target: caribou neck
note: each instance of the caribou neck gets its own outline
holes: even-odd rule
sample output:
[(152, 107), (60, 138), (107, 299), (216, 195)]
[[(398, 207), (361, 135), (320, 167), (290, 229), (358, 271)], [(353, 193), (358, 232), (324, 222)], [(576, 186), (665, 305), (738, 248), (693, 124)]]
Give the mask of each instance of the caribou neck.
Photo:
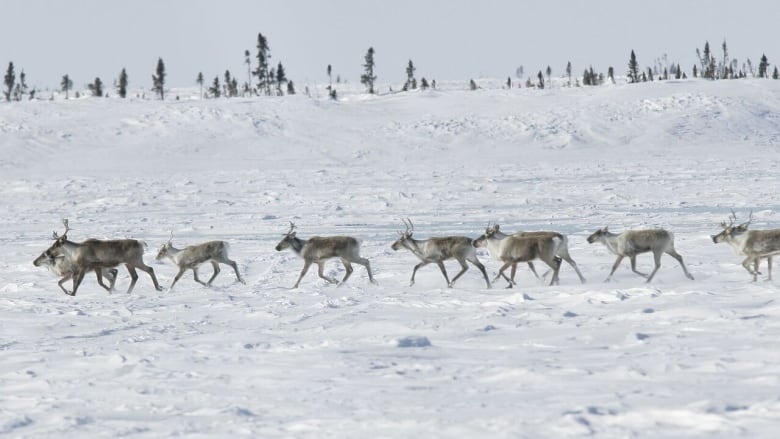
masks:
[(295, 253), (300, 255), (301, 252), (307, 241), (293, 236), (292, 240), (291, 247)]

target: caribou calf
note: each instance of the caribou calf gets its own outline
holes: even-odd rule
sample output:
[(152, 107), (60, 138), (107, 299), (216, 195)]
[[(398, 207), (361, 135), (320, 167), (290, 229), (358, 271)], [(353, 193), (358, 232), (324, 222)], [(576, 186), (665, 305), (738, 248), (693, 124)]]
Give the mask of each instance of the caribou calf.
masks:
[[(187, 269), (192, 269), (195, 281), (203, 285), (208, 287), (220, 272), (219, 263), (223, 263), (232, 267), (239, 282), (245, 283), (239, 273), (236, 262), (232, 260), (228, 257), (229, 244), (224, 241), (212, 241), (179, 249), (172, 246), (172, 233), (170, 240), (161, 246), (156, 257), (157, 260), (161, 260), (167, 257), (180, 268), (172, 283), (170, 288), (171, 290)], [(206, 262), (210, 262), (213, 268), (213, 274), (209, 280), (205, 283), (200, 280), (198, 276), (198, 266)]]
[[(69, 280), (74, 279), (76, 274), (78, 273), (78, 269), (74, 262), (66, 256), (62, 255), (56, 257), (48, 251), (46, 251), (33, 261), (34, 266), (45, 266), (57, 276), (62, 278), (58, 281), (58, 285), (66, 294), (70, 293), (64, 288), (63, 283)], [(95, 271), (97, 278), (99, 284), (110, 293), (112, 291), (115, 284), (118, 271), (114, 268), (102, 268)], [(109, 286), (106, 286), (103, 282), (103, 277), (109, 278)]]
[(71, 242), (66, 238), (69, 230), (67, 218), (63, 223), (66, 229), (62, 237), (54, 233), (55, 243), (46, 251), (54, 257), (64, 256), (72, 260), (75, 268), (73, 290), (69, 295), (75, 296), (78, 288), (86, 273), (95, 270), (98, 274), (100, 269), (107, 268), (113, 268), (121, 264), (125, 265), (131, 277), (131, 283), (127, 293), (131, 293), (138, 278), (136, 267), (149, 274), (157, 291), (161, 290), (153, 270), (143, 262), (144, 244), (140, 241), (132, 239), (106, 240), (89, 239), (80, 243)]
[[(688, 272), (681, 255), (677, 253), (674, 247), (674, 237), (672, 233), (662, 229), (631, 230), (616, 234), (609, 232), (607, 226), (591, 234), (586, 240), (590, 243), (600, 242), (606, 246), (608, 250), (618, 256), (609, 275), (605, 281), (609, 281), (623, 259), (629, 256), (632, 271), (646, 278), (649, 283), (661, 266), (660, 260), (663, 253), (667, 253), (678, 261), (687, 278), (693, 280), (693, 276)], [(636, 255), (647, 252), (654, 252), (655, 267), (650, 275), (640, 272), (636, 269)]]
[[(417, 240), (412, 237), (414, 226), (407, 218), (408, 224), (405, 220), (406, 231), (400, 233), (400, 238), (393, 243), (391, 248), (396, 251), (405, 247), (422, 261), (414, 267), (411, 278), (410, 286), (414, 285), (416, 272), (420, 268), (431, 263), (436, 263), (440, 269), (449, 287), (453, 287), (455, 281), (469, 269), (466, 260), (476, 266), (482, 273), (488, 288), (491, 287), (484, 265), (478, 259), (471, 238), (458, 236), (429, 238), (425, 240)], [(461, 266), (461, 271), (450, 281), (443, 262), (450, 259), (456, 259)]]
[[(550, 285), (557, 284), (561, 260), (557, 255), (565, 241), (561, 234), (553, 232), (546, 232), (510, 235), (502, 234), (497, 227), (488, 227), (485, 233), (475, 240), (473, 244), (476, 247), (486, 247), (492, 256), (504, 263), (493, 281), (497, 281), (500, 276), (509, 282), (508, 289), (515, 284), (514, 280), (515, 268), (518, 262), (530, 262), (536, 259), (540, 259), (552, 268), (553, 274)], [(503, 271), (512, 266), (512, 277), (507, 277)]]
[[(733, 248), (736, 253), (745, 255), (746, 259), (742, 262), (742, 266), (753, 276), (753, 281), (757, 280), (760, 257), (766, 257), (768, 264), (768, 280), (771, 280), (772, 258), (775, 255), (780, 254), (780, 229), (760, 230), (747, 230), (753, 219), (752, 212), (747, 222), (735, 226), (736, 216), (732, 209), (732, 214), (729, 224), (721, 222), (722, 231), (716, 235), (711, 236), (714, 243), (726, 242)], [(749, 268), (752, 262), (754, 265), (754, 269)]]
[(313, 263), (318, 264), (318, 276), (332, 284), (339, 284), (338, 280), (324, 275), (324, 263), (330, 258), (339, 258), (346, 269), (346, 273), (340, 284), (344, 284), (353, 272), (352, 263), (363, 265), (366, 269), (371, 283), (376, 283), (372, 275), (369, 260), (360, 256), (360, 244), (358, 240), (349, 236), (311, 237), (308, 241), (296, 237), (295, 226), (291, 221), (289, 230), (275, 248), (278, 252), (290, 248), (304, 260), (304, 265), (298, 279), (293, 288), (298, 288), (300, 281)]

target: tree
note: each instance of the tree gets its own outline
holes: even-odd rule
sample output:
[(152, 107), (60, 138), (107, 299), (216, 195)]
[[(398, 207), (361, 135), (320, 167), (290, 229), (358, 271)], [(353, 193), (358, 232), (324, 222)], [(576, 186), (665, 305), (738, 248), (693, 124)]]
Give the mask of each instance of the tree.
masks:
[(478, 89), (478, 87), (476, 83), (473, 79), (470, 79), (469, 85), (470, 89), (471, 90), (473, 91)]
[(257, 78), (258, 81), (257, 86), (258, 92), (264, 91), (266, 95), (271, 95), (271, 82), (273, 79), (269, 72), (270, 49), (266, 38), (260, 33), (258, 33), (257, 49), (257, 53), (256, 57), (258, 61), (256, 70), (252, 72)]
[(729, 67), (729, 62), (727, 46), (725, 39), (724, 40), (722, 44), (723, 56), (721, 72), (720, 77), (722, 78), (726, 78), (730, 76), (729, 74), (728, 65)]
[(17, 101), (21, 101), (22, 98), (27, 92), (28, 87), (26, 83), (26, 75), (24, 71), (25, 70), (21, 70), (19, 77), (19, 81), (16, 85), (14, 89), (14, 99)]
[(570, 60), (568, 63), (567, 61), (566, 71), (568, 78), (568, 86), (571, 87), (571, 78), (572, 68)]
[(637, 60), (634, 52), (632, 49), (630, 56), (629, 64), (628, 65), (628, 69), (629, 69), (627, 74), (629, 83), (635, 83), (639, 82), (639, 69)]
[(276, 69), (276, 77), (275, 77), (277, 89), (277, 95), (281, 96), (283, 93), (282, 89), (282, 85), (288, 81), (287, 79), (285, 70), (281, 62), (279, 62)]
[(126, 72), (125, 68), (123, 68), (119, 75), (118, 86), (118, 93), (121, 98), (126, 98), (127, 89), (128, 83), (128, 76)]
[(538, 86), (540, 89), (544, 89), (545, 84), (544, 81), (544, 77), (542, 71), (540, 70), (537, 75), (538, 81)]
[(374, 73), (375, 63), (374, 58), (375, 50), (370, 46), (364, 58), (365, 64), (363, 64), (364, 72), (361, 76), (361, 84), (366, 86), (370, 94), (374, 94), (374, 85), (377, 77)]
[(329, 63), (326, 70), (329, 80), (329, 84), (328, 89), (332, 88), (332, 67)]
[(251, 80), (251, 63), (250, 52), (249, 50), (245, 50), (244, 54), (245, 58), (245, 63), (247, 67), (247, 81), (244, 88), (245, 92), (248, 92), (250, 88)]
[(551, 67), (548, 65), (546, 70), (547, 82), (550, 87), (552, 87), (551, 77), (552, 71)]
[(759, 64), (758, 70), (759, 74), (758, 73), (759, 78), (768, 78), (768, 69), (769, 65), (767, 56), (763, 53)]
[(164, 63), (162, 59), (158, 57), (158, 61), (156, 69), (156, 75), (152, 75), (153, 83), (152, 91), (156, 92), (159, 96), (161, 100), (164, 100), (164, 96), (165, 76), (166, 76)]
[(779, 79), (780, 79), (780, 72), (778, 72), (778, 69), (776, 65), (774, 68), (774, 70), (772, 76), (772, 78), (776, 80)]
[(407, 79), (404, 88), (406, 89), (410, 88), (415, 90), (417, 87), (417, 82), (414, 76), (416, 69), (413, 64), (412, 60), (409, 60), (408, 64), (406, 68)]
[(70, 78), (68, 74), (67, 74), (62, 77), (62, 79), (60, 84), (61, 86), (61, 90), (65, 92), (66, 94), (66, 99), (70, 98), (69, 97), (69, 90), (71, 90), (73, 86), (73, 82)]
[(293, 95), (296, 93), (295, 90), (293, 81), (289, 80), (291, 81), (287, 81), (287, 94), (289, 95)]
[(516, 70), (516, 76), (518, 79), (522, 79), (524, 75), (524, 68), (521, 64)]
[(88, 88), (91, 92), (93, 97), (102, 97), (103, 95), (103, 84), (99, 77), (96, 77), (93, 83), (88, 84)]
[(614, 85), (615, 84), (614, 71), (614, 69), (611, 65), (608, 69), (608, 77), (611, 81)]
[(215, 76), (213, 83), (213, 84), (208, 90), (209, 93), (215, 98), (219, 98), (221, 95), (221, 89), (219, 81), (219, 76)]
[(13, 62), (9, 62), (8, 68), (4, 78), (4, 83), (6, 87), (6, 91), (4, 91), (4, 96), (5, 94), (6, 101), (10, 101), (11, 99), (16, 79), (16, 75), (15, 75)]
[(202, 100), (203, 98), (203, 90), (204, 78), (202, 72), (199, 72), (196, 78), (196, 82), (200, 87), (200, 96)]
[(421, 80), (420, 86), (422, 90), (426, 90), (429, 86), (429, 84), (425, 77), (422, 77)]

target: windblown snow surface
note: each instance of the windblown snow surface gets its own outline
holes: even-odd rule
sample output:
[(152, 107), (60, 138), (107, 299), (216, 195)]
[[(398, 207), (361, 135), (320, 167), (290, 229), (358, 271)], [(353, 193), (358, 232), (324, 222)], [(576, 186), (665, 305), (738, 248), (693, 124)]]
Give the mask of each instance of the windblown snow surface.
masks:
[[(199, 100), (199, 90), (173, 90), (165, 101), (107, 98), (36, 100), (0, 105), (0, 436), (33, 438), (54, 437), (459, 437), (531, 438), (602, 437), (771, 438), (780, 432), (780, 278), (767, 282), (766, 263), (756, 283), (740, 264), (744, 257), (710, 239), (734, 208), (740, 222), (753, 213), (752, 229), (779, 228), (780, 80), (707, 81), (691, 80), (580, 88), (502, 90), (498, 81), (483, 81), (481, 90), (467, 91), (464, 83), (441, 83), (437, 90), (367, 95), (356, 87), (340, 86), (338, 101), (327, 100), (321, 87), (297, 96)], [(473, 266), (449, 289), (435, 264), (420, 268), (415, 286), (408, 283), (416, 259), (410, 252), (390, 249), (408, 216), (418, 238), (452, 235), (479, 236), (490, 221), (507, 230), (555, 230), (569, 235), (570, 251), (588, 281), (582, 285), (570, 265), (562, 264), (560, 286), (548, 286), (521, 264), (513, 290), (500, 280), (490, 290)], [(70, 239), (130, 237), (147, 242), (146, 258), (166, 290), (158, 293), (144, 272), (130, 295), (128, 273), (122, 266), (115, 293), (108, 295), (88, 273), (75, 298), (62, 294), (52, 273), (31, 263), (51, 242), (52, 231), (63, 232), (62, 217), (70, 219)], [(359, 238), (379, 284), (372, 285), (361, 265), (343, 287), (318, 279), (315, 267), (292, 289), (303, 264), (293, 253), (273, 250), (293, 221), (299, 237), (348, 234)], [(686, 279), (677, 261), (668, 257), (650, 285), (623, 264), (609, 283), (603, 283), (616, 257), (600, 244), (588, 245), (586, 236), (605, 225), (615, 232), (659, 226), (670, 230), (695, 280)], [(169, 291), (176, 268), (168, 261), (155, 261), (156, 250), (171, 234), (177, 247), (215, 239), (226, 240), (247, 284), (240, 284), (226, 265), (210, 289), (195, 283), (189, 272)], [(492, 279), (501, 265), (480, 248), (479, 254)], [(328, 262), (325, 274), (341, 278), (346, 273), (339, 261)], [(652, 255), (641, 255), (639, 270), (652, 270)], [(446, 262), (451, 278), (459, 265)], [(200, 277), (212, 274), (207, 263)]]

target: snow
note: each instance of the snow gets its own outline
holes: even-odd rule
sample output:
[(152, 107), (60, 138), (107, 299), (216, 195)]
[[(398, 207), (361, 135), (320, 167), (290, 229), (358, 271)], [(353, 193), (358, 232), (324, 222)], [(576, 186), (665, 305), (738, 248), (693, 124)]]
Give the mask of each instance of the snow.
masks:
[[(321, 87), (309, 96), (199, 100), (197, 90), (173, 90), (180, 100), (61, 99), (0, 104), (0, 255), (0, 436), (19, 437), (467, 437), (774, 437), (780, 425), (780, 314), (776, 280), (753, 282), (730, 247), (710, 241), (733, 208), (741, 220), (753, 211), (755, 229), (780, 227), (777, 173), (780, 142), (780, 80), (708, 81), (691, 80), (580, 88), (501, 90), (499, 81), (482, 81), (480, 91), (466, 91), (466, 83), (441, 81), (437, 90), (365, 95), (358, 87), (339, 85), (339, 102), (327, 100)], [(69, 218), (72, 239), (131, 237), (149, 243), (145, 258), (166, 288), (178, 270), (168, 261), (154, 261), (155, 252), (172, 234), (178, 247), (216, 239), (226, 240), (247, 284), (240, 284), (227, 266), (208, 289), (186, 274), (172, 291), (157, 292), (144, 272), (128, 296), (129, 275), (120, 266), (116, 292), (108, 296), (89, 273), (75, 297), (63, 295), (50, 272), (31, 263), (51, 242), (52, 230), (62, 232), (61, 218)], [(407, 286), (416, 259), (410, 252), (390, 250), (405, 217), (413, 219), (416, 238), (451, 235), (479, 236), (490, 221), (505, 230), (554, 230), (568, 234), (570, 253), (589, 282), (582, 285), (568, 263), (562, 265), (559, 286), (547, 286), (520, 264), (515, 289), (488, 288), (473, 265), (450, 290), (434, 264), (419, 269), (414, 287)], [(292, 220), (299, 236), (350, 235), (359, 238), (379, 284), (373, 286), (361, 265), (340, 288), (318, 278), (313, 267), (297, 289), (291, 289), (304, 263), (291, 252), (273, 251)], [(687, 280), (677, 262), (667, 255), (650, 285), (623, 263), (610, 283), (604, 283), (615, 258), (604, 246), (585, 242), (589, 233), (608, 225), (613, 232), (650, 227), (667, 227), (695, 280)], [(479, 254), (492, 279), (500, 265), (480, 248)], [(331, 260), (325, 274), (342, 278), (344, 267)], [(650, 271), (652, 256), (641, 255), (638, 269)], [(458, 265), (450, 260), (446, 268), (453, 277)]]

